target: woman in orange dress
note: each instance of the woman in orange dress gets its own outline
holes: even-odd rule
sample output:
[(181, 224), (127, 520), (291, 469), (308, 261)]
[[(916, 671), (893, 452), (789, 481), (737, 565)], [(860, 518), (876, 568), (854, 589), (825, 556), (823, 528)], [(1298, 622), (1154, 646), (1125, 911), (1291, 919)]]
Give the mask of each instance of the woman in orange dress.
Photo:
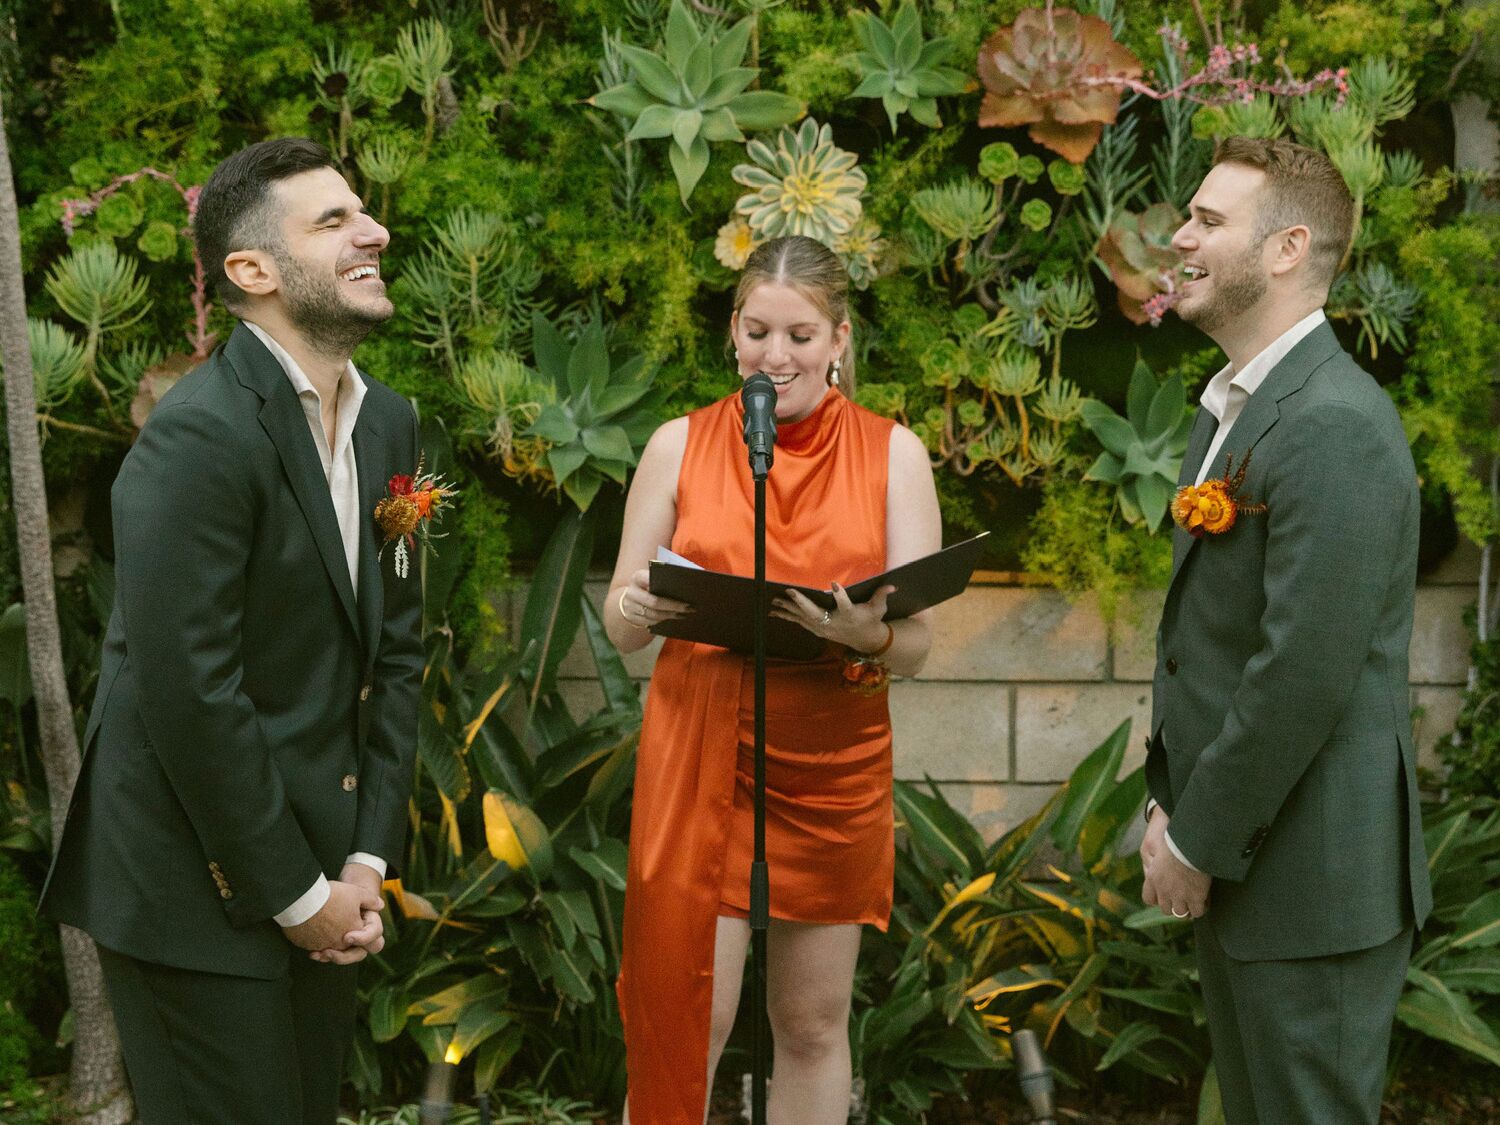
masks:
[[(912, 431), (854, 405), (846, 272), (831, 250), (806, 237), (767, 241), (751, 255), (736, 293), (730, 332), (741, 378), (762, 370), (776, 383), (778, 436), (767, 491), (767, 564), (775, 612), (829, 641), (824, 659), (769, 662), (766, 675), (767, 853), (770, 881), (767, 999), (775, 1049), (768, 1107), (770, 1125), (843, 1125), (852, 1078), (847, 1026), (861, 924), (887, 927), (894, 867), (891, 732), (885, 690), (859, 694), (844, 687), (844, 661), (871, 655), (896, 674), (915, 674), (929, 651), (932, 630), (925, 614), (885, 624), (886, 587), (864, 605), (852, 605), (842, 587), (939, 549), (940, 521), (928, 454)], [(747, 918), (752, 829), (753, 659), (709, 646), (668, 638), (652, 673), (637, 763), (619, 993), (626, 1037), (629, 1083), (627, 1118), (639, 1125), (701, 1125), (714, 1070), (734, 1023), (750, 936)], [(753, 490), (742, 433), (743, 412), (738, 392), (661, 427), (647, 446), (629, 493), (619, 558), (603, 608), (607, 629), (620, 650), (634, 651), (652, 640), (650, 626), (691, 609), (648, 592), (648, 564), (661, 544), (713, 571), (753, 574)], [(777, 582), (834, 589), (838, 607), (827, 613)]]

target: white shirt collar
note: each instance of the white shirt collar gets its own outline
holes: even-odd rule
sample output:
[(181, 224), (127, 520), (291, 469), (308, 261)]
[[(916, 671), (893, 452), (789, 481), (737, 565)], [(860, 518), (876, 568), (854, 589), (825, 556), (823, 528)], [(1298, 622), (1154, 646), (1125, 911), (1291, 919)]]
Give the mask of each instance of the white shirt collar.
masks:
[(1212, 378), (1201, 396), (1201, 403), (1216, 419), (1223, 420), (1231, 386), (1242, 388), (1246, 398), (1252, 395), (1281, 360), (1306, 336), (1326, 320), (1323, 310), (1319, 308), (1300, 320), (1255, 356), (1239, 372), (1235, 372), (1233, 364), (1228, 364)]
[[(242, 321), (266, 347), (281, 366), (299, 397), (311, 393), (321, 404), (321, 396), (296, 360), (265, 329), (249, 321)], [(348, 411), (350, 430), (367, 390), (352, 361), (347, 361), (345, 370), (340, 380), (338, 391), (340, 418)]]

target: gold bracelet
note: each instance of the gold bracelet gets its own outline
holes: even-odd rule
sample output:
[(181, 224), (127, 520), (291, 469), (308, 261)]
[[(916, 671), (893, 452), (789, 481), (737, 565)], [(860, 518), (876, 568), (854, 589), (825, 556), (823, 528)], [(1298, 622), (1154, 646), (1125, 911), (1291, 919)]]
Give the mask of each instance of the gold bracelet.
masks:
[(622, 588), (618, 603), (619, 613), (626, 624), (632, 627), (643, 630), (648, 629), (648, 625), (638, 624), (630, 619), (625, 608), (625, 596), (628, 591), (628, 587)]

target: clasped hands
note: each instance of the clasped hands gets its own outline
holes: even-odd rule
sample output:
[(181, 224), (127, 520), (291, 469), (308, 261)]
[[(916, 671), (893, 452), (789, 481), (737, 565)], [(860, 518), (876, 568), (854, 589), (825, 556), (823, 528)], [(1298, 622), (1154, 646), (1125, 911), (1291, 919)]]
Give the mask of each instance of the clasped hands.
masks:
[(1182, 863), (1172, 851), (1165, 838), (1170, 818), (1160, 806), (1153, 808), (1140, 848), (1144, 877), (1142, 897), (1146, 905), (1154, 905), (1178, 918), (1201, 918), (1207, 909), (1212, 877)]
[(362, 863), (348, 863), (343, 868), (338, 879), (329, 881), (330, 897), (320, 910), (304, 923), (283, 929), (283, 934), (295, 945), (309, 952), (312, 959), (324, 963), (343, 965), (356, 963), (371, 954), (380, 952), (384, 945), (382, 916), (381, 877), (374, 869)]

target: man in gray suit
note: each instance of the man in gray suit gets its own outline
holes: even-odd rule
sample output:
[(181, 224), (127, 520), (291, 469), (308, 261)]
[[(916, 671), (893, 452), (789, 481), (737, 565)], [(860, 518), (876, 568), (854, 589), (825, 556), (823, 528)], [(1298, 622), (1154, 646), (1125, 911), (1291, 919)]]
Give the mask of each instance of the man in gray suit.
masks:
[[(1407, 695), (1418, 537), (1418, 485), (1403, 427), (1389, 398), (1340, 346), (1321, 309), (1353, 234), (1354, 207), (1341, 175), (1324, 155), (1287, 141), (1235, 138), (1223, 142), (1175, 240), (1187, 276), (1176, 311), (1219, 343), (1231, 362), (1205, 388), (1178, 485), (1207, 487), (1199, 505), (1178, 492), (1173, 571), (1159, 632), (1147, 774), (1152, 801), (1142, 850), (1145, 900), (1195, 923), (1200, 972), (1220, 1088), (1229, 1125), (1374, 1125), (1378, 1118), (1390, 1032), (1413, 940), (1431, 907)], [(1231, 456), (1238, 482), (1236, 511), (1222, 503)]]

